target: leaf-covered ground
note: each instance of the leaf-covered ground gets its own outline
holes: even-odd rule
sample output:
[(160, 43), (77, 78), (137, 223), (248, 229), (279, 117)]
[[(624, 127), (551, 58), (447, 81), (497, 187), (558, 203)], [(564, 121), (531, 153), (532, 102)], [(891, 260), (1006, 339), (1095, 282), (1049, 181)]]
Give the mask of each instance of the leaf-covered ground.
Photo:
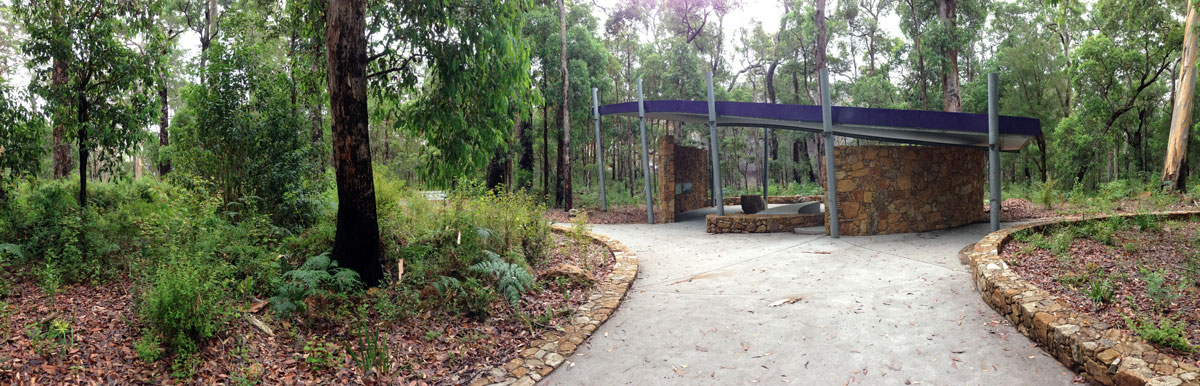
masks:
[[(352, 304), (342, 304), (296, 324), (275, 320), (270, 307), (261, 302), (247, 302), (231, 305), (233, 317), (197, 354), (193, 378), (173, 378), (170, 357), (149, 364), (139, 358), (134, 346), (141, 334), (136, 308), (139, 284), (126, 278), (96, 285), (65, 286), (55, 296), (46, 296), (33, 277), (0, 272), (12, 285), (9, 297), (0, 299), (10, 305), (0, 317), (0, 384), (159, 384), (163, 383), (228, 384), (460, 384), (468, 382), (487, 368), (502, 364), (515, 357), (521, 347), (570, 317), (570, 310), (585, 302), (590, 289), (583, 286), (543, 280), (540, 288), (523, 295), (521, 311), (526, 317), (518, 317), (499, 296), (491, 305), (492, 316), (482, 321), (431, 309), (391, 322), (374, 306), (365, 320), (384, 336), (389, 350), (389, 374), (364, 374), (352, 361), (346, 349), (357, 349), (361, 321)], [(566, 235), (553, 234), (556, 245), (549, 259), (533, 267), (537, 278), (550, 268), (564, 262), (589, 269), (598, 281), (609, 275), (614, 258), (605, 247), (589, 243), (580, 249)], [(71, 342), (64, 354), (44, 356), (36, 353), (26, 328), (53, 317), (70, 322)], [(396, 296), (393, 289), (383, 288), (351, 300), (354, 304), (374, 303), (376, 299)], [(244, 318), (247, 313), (265, 321), (274, 331), (273, 338), (253, 326)], [(310, 347), (325, 347), (327, 368), (321, 368), (320, 351)]]
[[(1001, 255), (1014, 271), (1033, 284), (1049, 291), (1077, 311), (1091, 313), (1112, 326), (1129, 329), (1128, 320), (1157, 322), (1165, 319), (1185, 323), (1184, 332), (1191, 343), (1200, 343), (1200, 289), (1196, 288), (1200, 275), (1200, 222), (1167, 221), (1144, 228), (1131, 220), (1122, 226), (1111, 226), (1111, 237), (1104, 237), (1105, 230), (1097, 226), (1081, 226), (1051, 230), (1036, 241), (1029, 236), (1018, 237), (1002, 246)], [(1200, 360), (1200, 354), (1183, 351), (1157, 344), (1159, 348), (1193, 362)], [(1063, 235), (1071, 235), (1075, 238), (1067, 244)]]

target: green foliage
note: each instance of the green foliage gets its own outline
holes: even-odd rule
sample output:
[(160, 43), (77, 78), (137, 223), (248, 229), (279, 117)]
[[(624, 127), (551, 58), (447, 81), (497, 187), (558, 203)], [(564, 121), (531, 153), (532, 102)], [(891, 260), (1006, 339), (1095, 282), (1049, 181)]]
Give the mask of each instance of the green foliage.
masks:
[(228, 278), (228, 266), (200, 257), (183, 254), (161, 268), (152, 276), (150, 286), (145, 293), (141, 315), (143, 320), (172, 352), (179, 356), (185, 357), (195, 353), (206, 339), (211, 338), (228, 317), (228, 308), (222, 305), (228, 297)]
[(135, 351), (137, 352), (138, 358), (148, 363), (152, 363), (160, 358), (164, 351), (157, 335), (152, 333), (144, 333), (134, 344)]
[(13, 307), (6, 302), (0, 300), (0, 339), (5, 339), (6, 341), (9, 337), (11, 318), (13, 311)]
[(1168, 318), (1160, 319), (1156, 325), (1154, 322), (1146, 319), (1134, 319), (1126, 316), (1125, 320), (1130, 329), (1137, 333), (1149, 342), (1169, 347), (1182, 352), (1192, 352), (1196, 349), (1187, 338), (1187, 323), (1184, 321), (1175, 322)]
[(477, 319), (485, 319), (491, 312), (491, 305), (496, 299), (495, 291), (487, 287), (474, 277), (461, 280), (447, 276), (442, 276), (432, 283), (441, 300), (443, 309)]
[(305, 342), (303, 353), (305, 363), (313, 370), (317, 372), (322, 372), (327, 371), (339, 365), (339, 356), (335, 346), (321, 338), (314, 338)]
[(519, 304), (521, 295), (529, 289), (533, 281), (532, 275), (524, 268), (519, 265), (508, 262), (493, 252), (485, 251), (488, 259), (471, 266), (468, 270), (473, 273), (485, 276), (494, 281), (495, 286), (508, 302), (515, 307)]
[(1139, 214), (1132, 217), (1135, 223), (1142, 232), (1158, 232), (1162, 230), (1162, 223), (1158, 216), (1150, 214)]
[(194, 85), (181, 90), (183, 102), (172, 127), (174, 162), (181, 170), (198, 176), (201, 182), (212, 187), (227, 204), (238, 203), (238, 207), (261, 206), (277, 224), (298, 228), (314, 223), (320, 204), (320, 176), (314, 154), (305, 135), (307, 122), (295, 112), (291, 100), (291, 85), (286, 73), (262, 60), (264, 46), (215, 44), (207, 50), (206, 86)]
[(1167, 272), (1163, 270), (1152, 270), (1143, 268), (1141, 271), (1145, 285), (1146, 296), (1153, 301), (1156, 307), (1164, 308), (1177, 299), (1180, 295), (1179, 289), (1172, 286), (1167, 283)]
[[(155, 89), (155, 58), (128, 41), (129, 37), (149, 34), (154, 26), (143, 3), (119, 5), (103, 0), (85, 0), (66, 4), (41, 0), (19, 0), (12, 3), (14, 13), (28, 35), (21, 43), (22, 51), (31, 58), (26, 64), (35, 75), (29, 87), (47, 102), (45, 109), (53, 122), (64, 127), (66, 136), (82, 153), (94, 152), (92, 159), (105, 171), (113, 173), (137, 147), (144, 136), (142, 131), (159, 112), (159, 107), (148, 91)], [(49, 75), (55, 62), (61, 65), (62, 84), (56, 86)]]
[(1055, 256), (1064, 256), (1070, 247), (1076, 236), (1076, 230), (1071, 226), (1062, 226), (1055, 230), (1052, 234), (1049, 241), (1049, 249)]
[[(426, 181), (444, 185), (483, 167), (496, 150), (505, 148), (513, 126), (512, 117), (521, 115), (529, 105), (514, 102), (531, 98), (529, 41), (521, 36), (527, 2), (499, 2), (468, 0), (451, 8), (439, 2), (407, 1), (373, 8), (366, 29), (377, 32), (379, 58), (370, 62), (367, 72), (388, 71), (388, 76), (370, 77), (368, 86), (373, 95), (403, 103), (397, 122), (401, 129), (426, 142), (423, 176)], [(445, 26), (454, 26), (455, 34), (445, 34)], [(454, 9), (470, 9), (472, 12), (458, 12)]]
[(303, 312), (308, 308), (304, 300), (310, 297), (319, 295), (324, 296), (350, 293), (362, 289), (362, 283), (359, 279), (358, 274), (352, 270), (338, 267), (337, 262), (331, 259), (328, 252), (307, 258), (305, 263), (296, 269), (283, 273), (283, 281), (277, 289), (276, 294), (270, 300), (276, 312), (283, 314), (294, 312)]
[(361, 318), (361, 323), (355, 334), (356, 346), (347, 345), (347, 351), (353, 362), (365, 373), (375, 372), (379, 374), (386, 375), (390, 373), (390, 357), (386, 334), (381, 336), (368, 322), (365, 318)]
[(40, 168), (39, 158), (44, 154), (43, 138), (45, 123), (39, 115), (34, 114), (23, 106), (14, 102), (19, 99), (9, 91), (9, 87), (4, 83), (3, 74), (0, 72), (0, 122), (5, 122), (0, 127), (0, 149), (6, 149), (0, 152), (0, 208), (8, 199), (9, 193), (15, 181), (24, 177), (37, 174)]
[(1113, 286), (1109, 280), (1105, 279), (1106, 280), (1096, 280), (1092, 282), (1086, 293), (1088, 299), (1097, 305), (1102, 305), (1111, 303), (1114, 295), (1114, 290)]
[(26, 330), (27, 336), (30, 340), (34, 352), (47, 359), (64, 356), (70, 348), (74, 341), (74, 337), (70, 321), (54, 316), (46, 319), (28, 326)]

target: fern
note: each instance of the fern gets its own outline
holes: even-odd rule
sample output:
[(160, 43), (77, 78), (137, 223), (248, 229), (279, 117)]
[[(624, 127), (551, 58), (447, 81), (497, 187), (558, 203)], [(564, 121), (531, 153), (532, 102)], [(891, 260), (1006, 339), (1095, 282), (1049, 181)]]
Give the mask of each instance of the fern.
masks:
[(308, 258), (298, 269), (283, 273), (283, 282), (277, 289), (277, 294), (270, 299), (276, 311), (284, 314), (296, 311), (305, 311), (304, 299), (320, 291), (329, 291), (341, 293), (349, 293), (361, 289), (362, 284), (357, 273), (348, 269), (338, 267), (337, 262), (331, 259), (328, 252)]
[(471, 272), (493, 278), (499, 291), (511, 305), (515, 306), (519, 304), (521, 294), (529, 290), (533, 282), (533, 278), (531, 274), (519, 265), (507, 262), (494, 252), (484, 251), (488, 259), (467, 268)]

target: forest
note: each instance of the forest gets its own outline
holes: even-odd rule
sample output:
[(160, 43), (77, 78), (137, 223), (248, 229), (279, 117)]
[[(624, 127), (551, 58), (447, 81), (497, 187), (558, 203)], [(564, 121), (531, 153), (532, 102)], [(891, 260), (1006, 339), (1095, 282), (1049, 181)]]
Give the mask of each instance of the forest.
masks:
[[(296, 369), (255, 367), (254, 341), (239, 340), (265, 328), (290, 337), (276, 349), (280, 356), (299, 355), (315, 381), (346, 380), (367, 373), (433, 383), (467, 383), (501, 350), (440, 336), (465, 336), (477, 325), (452, 323), (449, 314), (486, 325), (500, 314), (506, 322), (493, 334), (511, 340), (570, 317), (557, 308), (583, 298), (591, 280), (537, 278), (562, 261), (589, 267), (586, 214), (567, 232), (552, 231), (544, 216), (600, 207), (600, 179), (605, 181), (609, 204), (637, 214), (646, 193), (637, 119), (605, 117), (594, 137), (593, 88), (601, 105), (637, 100), (640, 81), (647, 100), (707, 100), (706, 75), (712, 73), (717, 100), (804, 105), (819, 104), (819, 72), (830, 71), (833, 106), (987, 113), (987, 73), (1000, 74), (1000, 114), (1039, 119), (1043, 135), (1019, 152), (1002, 155), (1004, 196), (1040, 195), (1042, 202), (1167, 191), (1196, 196), (1200, 188), (1192, 111), (1195, 51), (1189, 2), (1177, 0), (604, 0), (574, 1), (402, 0), (1, 0), (0, 9), (0, 263), (0, 336), (14, 343), (0, 358), (40, 357), (0, 364), (0, 383), (35, 375), (100, 377), (36, 368), (85, 361), (76, 353), (89, 328), (113, 331), (137, 359), (117, 381), (154, 382), (169, 378), (238, 379), (250, 384), (286, 376)], [(821, 136), (797, 131), (732, 128), (720, 130), (722, 184), (728, 196), (760, 192), (766, 179), (773, 195), (821, 195)], [(684, 145), (707, 148), (708, 127), (653, 119), (645, 123), (649, 139), (671, 134)], [(75, 314), (77, 297), (101, 301), (110, 295), (120, 322)], [(444, 345), (415, 355), (373, 351), (389, 340)], [(837, 138), (838, 145), (873, 144), (869, 139)], [(427, 203), (429, 193), (446, 195), (445, 207)]]

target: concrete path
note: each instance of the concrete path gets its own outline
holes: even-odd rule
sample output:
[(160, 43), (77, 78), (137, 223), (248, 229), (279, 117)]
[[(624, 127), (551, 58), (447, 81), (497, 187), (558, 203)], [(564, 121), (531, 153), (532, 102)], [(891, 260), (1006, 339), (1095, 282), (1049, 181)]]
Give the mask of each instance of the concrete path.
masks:
[[(595, 231), (618, 239), (635, 251), (640, 260), (640, 273), (619, 309), (566, 363), (541, 382), (546, 385), (739, 385), (743, 384), (854, 385), (1070, 385), (1076, 375), (1052, 359), (986, 305), (974, 290), (967, 268), (958, 261), (957, 252), (989, 232), (986, 224), (918, 234), (834, 238), (791, 234), (711, 235), (704, 232), (703, 211), (684, 213), (683, 222), (665, 225), (596, 225)], [(795, 297), (799, 301), (774, 307), (770, 304)]]

